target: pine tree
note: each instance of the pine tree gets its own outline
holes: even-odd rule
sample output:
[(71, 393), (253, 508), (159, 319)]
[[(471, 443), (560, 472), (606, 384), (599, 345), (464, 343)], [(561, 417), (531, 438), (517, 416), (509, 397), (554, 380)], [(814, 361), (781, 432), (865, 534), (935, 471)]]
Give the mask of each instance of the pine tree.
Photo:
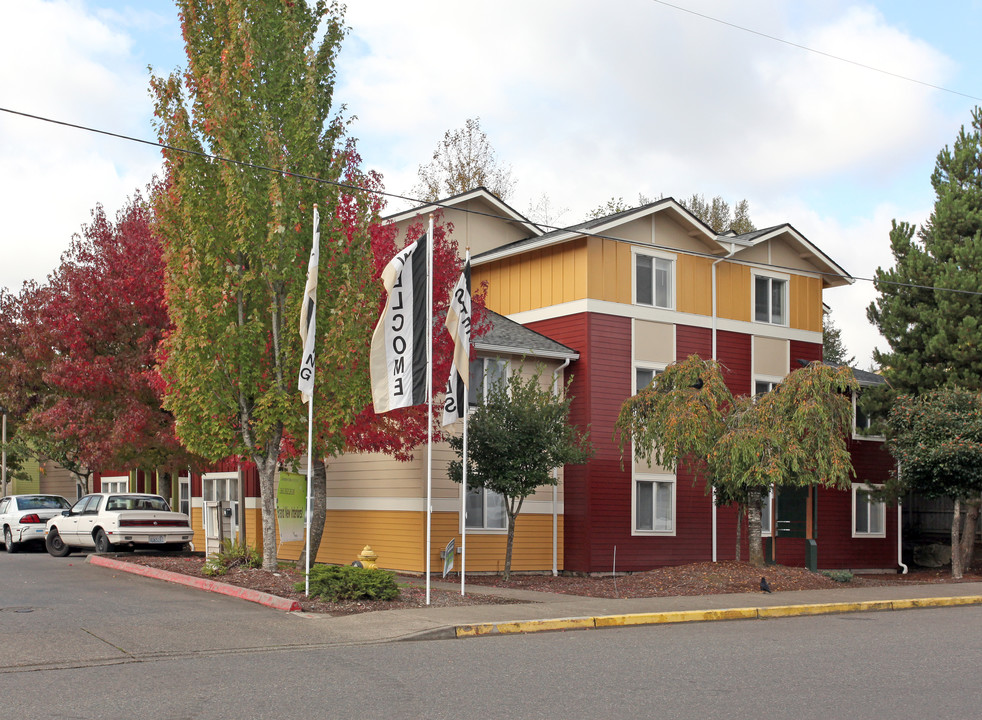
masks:
[(889, 350), (874, 350), (873, 359), (884, 369), (891, 384), (897, 391), (916, 394), (938, 387), (982, 388), (982, 356), (978, 352), (982, 339), (982, 295), (978, 294), (982, 285), (982, 110), (975, 108), (970, 129), (962, 127), (952, 147), (945, 147), (938, 155), (931, 181), (936, 194), (935, 210), (916, 234), (914, 225), (894, 221), (890, 236), (894, 268), (877, 270), (873, 280), (879, 296), (867, 309), (867, 315), (889, 344)]

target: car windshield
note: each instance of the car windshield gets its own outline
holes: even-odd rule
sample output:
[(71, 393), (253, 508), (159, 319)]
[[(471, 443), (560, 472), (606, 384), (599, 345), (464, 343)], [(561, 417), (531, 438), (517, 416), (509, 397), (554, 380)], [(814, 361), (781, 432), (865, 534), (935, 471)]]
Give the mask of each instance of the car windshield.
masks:
[(107, 501), (106, 511), (138, 510), (161, 511), (170, 511), (169, 506), (163, 498), (154, 496), (143, 496), (122, 495), (118, 496), (111, 496)]
[(71, 507), (67, 500), (58, 496), (30, 496), (17, 499), (19, 510), (67, 509)]

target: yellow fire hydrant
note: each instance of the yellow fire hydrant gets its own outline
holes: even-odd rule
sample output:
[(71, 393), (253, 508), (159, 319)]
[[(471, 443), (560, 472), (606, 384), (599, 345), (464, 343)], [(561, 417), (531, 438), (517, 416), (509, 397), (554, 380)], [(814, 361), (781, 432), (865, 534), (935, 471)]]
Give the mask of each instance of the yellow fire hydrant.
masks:
[(370, 545), (366, 545), (358, 556), (358, 558), (364, 568), (369, 568), (374, 569), (377, 567), (376, 563), (378, 556)]

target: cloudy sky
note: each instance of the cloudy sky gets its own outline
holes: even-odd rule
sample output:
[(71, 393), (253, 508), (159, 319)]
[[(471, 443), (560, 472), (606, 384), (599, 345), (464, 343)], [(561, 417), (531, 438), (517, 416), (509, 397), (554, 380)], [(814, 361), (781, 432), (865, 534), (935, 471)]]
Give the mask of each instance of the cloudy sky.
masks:
[[(938, 150), (951, 143), (982, 97), (982, 3), (976, 0), (855, 2), (848, 0), (609, 0), (347, 0), (349, 33), (340, 56), (337, 99), (345, 104), (366, 165), (383, 173), (388, 191), (407, 195), (443, 133), (475, 116), (517, 183), (509, 204), (524, 213), (545, 197), (557, 222), (571, 225), (611, 198), (721, 196), (732, 203), (746, 198), (758, 228), (788, 221), (856, 278), (855, 285), (825, 294), (848, 349), (865, 368), (879, 339), (863, 311), (875, 294), (868, 279), (877, 267), (891, 264), (888, 235), (892, 218), (923, 223), (934, 205), (930, 177)], [(171, 0), (19, 0), (0, 10), (0, 286), (16, 289), (27, 279), (43, 280), (99, 202), (113, 215), (128, 195), (145, 186), (161, 164), (155, 148), (14, 115), (11, 110), (153, 140), (147, 66), (162, 75), (184, 65), (177, 11)]]

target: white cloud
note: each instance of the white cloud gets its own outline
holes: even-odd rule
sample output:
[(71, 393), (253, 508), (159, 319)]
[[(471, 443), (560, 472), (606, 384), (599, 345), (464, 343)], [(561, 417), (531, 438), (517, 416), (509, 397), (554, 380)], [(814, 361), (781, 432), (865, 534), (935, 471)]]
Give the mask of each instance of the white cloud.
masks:
[[(4, 260), (0, 265), (0, 285), (16, 290), (24, 279), (42, 279), (55, 268), (73, 233), (89, 220), (92, 208), (101, 201), (112, 215), (130, 193), (146, 185), (159, 163), (159, 154), (152, 148), (5, 113), (0, 113), (0, 210), (5, 220), (1, 244)], [(132, 39), (99, 19), (81, 2), (66, 0), (22, 0), (7, 7), (0, 35), (0, 95), (4, 108), (143, 137), (150, 135), (146, 73), (134, 59)]]

